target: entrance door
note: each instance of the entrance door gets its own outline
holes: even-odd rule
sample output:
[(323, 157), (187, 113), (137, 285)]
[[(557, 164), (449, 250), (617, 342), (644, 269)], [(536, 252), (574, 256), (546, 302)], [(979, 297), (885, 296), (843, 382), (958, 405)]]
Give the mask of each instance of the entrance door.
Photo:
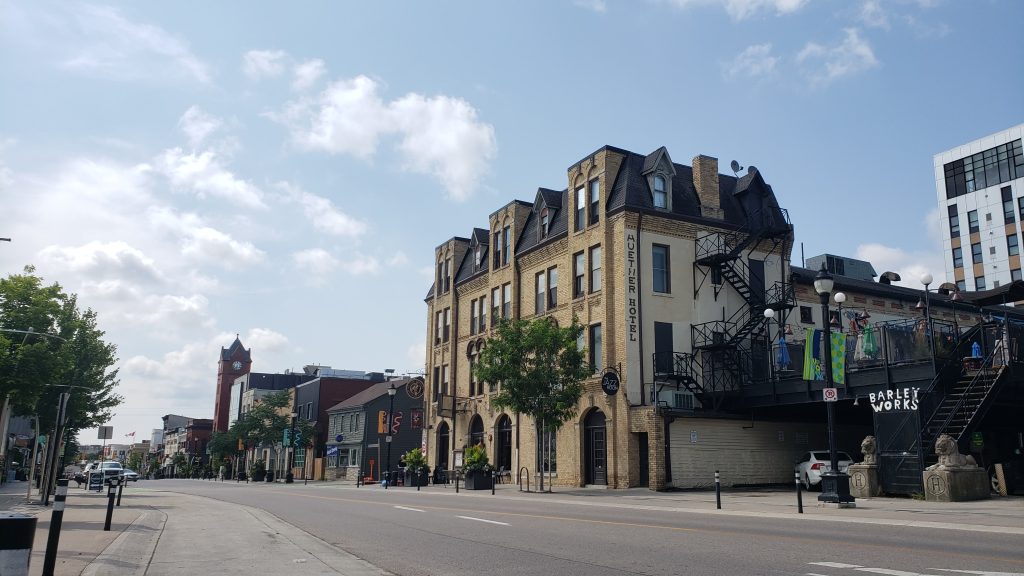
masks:
[(765, 302), (765, 261), (752, 258), (748, 260), (749, 274), (749, 284), (751, 289), (753, 302)]
[(601, 410), (595, 409), (587, 417), (585, 423), (585, 479), (587, 484), (602, 485), (607, 485), (606, 421), (606, 417)]
[(649, 441), (647, 432), (640, 432), (638, 436), (639, 475), (639, 486), (644, 487), (649, 486)]
[(438, 426), (437, 439), (437, 459), (436, 468), (440, 470), (445, 471), (449, 469), (450, 436), (448, 424), (443, 422)]
[(512, 431), (511, 420), (507, 415), (503, 415), (498, 421), (496, 428), (495, 466), (506, 471), (512, 471)]

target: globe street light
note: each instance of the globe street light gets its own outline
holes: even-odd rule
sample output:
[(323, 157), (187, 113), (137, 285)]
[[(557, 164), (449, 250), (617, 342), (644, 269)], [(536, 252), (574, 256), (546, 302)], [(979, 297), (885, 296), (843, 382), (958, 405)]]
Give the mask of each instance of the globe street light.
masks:
[(390, 483), (391, 445), (392, 447), (392, 420), (393, 416), (394, 400), (397, 390), (392, 382), (389, 386), (388, 390), (389, 400), (389, 408), (387, 422), (386, 438), (387, 446), (387, 453), (385, 475), (385, 489), (387, 489)]
[(838, 305), (837, 326), (840, 333), (844, 333), (843, 322), (842, 309), (843, 303), (847, 300), (847, 296), (842, 292), (837, 292), (833, 295), (833, 299)]
[[(849, 478), (847, 474), (839, 470), (836, 448), (836, 437), (834, 421), (834, 402), (826, 401), (830, 459), (830, 470), (822, 475), (822, 493), (818, 496), (819, 501), (838, 504), (842, 506), (855, 502), (849, 490)], [(831, 333), (829, 317), (829, 301), (834, 285), (834, 279), (828, 272), (823, 262), (821, 267), (814, 281), (814, 287), (819, 296), (821, 304), (823, 332), (825, 337), (822, 352), (824, 359), (824, 368), (825, 388), (833, 388), (831, 352)]]

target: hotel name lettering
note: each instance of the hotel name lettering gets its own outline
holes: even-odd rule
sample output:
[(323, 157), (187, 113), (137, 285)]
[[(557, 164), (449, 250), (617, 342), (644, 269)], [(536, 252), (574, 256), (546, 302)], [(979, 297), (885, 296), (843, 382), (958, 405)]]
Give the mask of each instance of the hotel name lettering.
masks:
[(629, 342), (638, 342), (638, 282), (637, 259), (637, 239), (635, 231), (626, 231), (626, 279), (627, 283), (626, 294), (627, 333)]

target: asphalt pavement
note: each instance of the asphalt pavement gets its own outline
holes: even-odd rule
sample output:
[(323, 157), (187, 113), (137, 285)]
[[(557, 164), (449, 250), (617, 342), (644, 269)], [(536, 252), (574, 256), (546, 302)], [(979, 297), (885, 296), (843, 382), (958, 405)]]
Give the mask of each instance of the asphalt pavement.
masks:
[[(58, 549), (55, 573), (60, 576), (141, 574), (156, 576), (196, 573), (235, 575), (256, 573), (303, 574), (383, 575), (389, 574), (261, 509), (185, 493), (190, 482), (209, 483), (201, 480), (171, 482), (143, 480), (126, 487), (121, 506), (114, 508), (111, 531), (103, 531), (107, 502), (106, 494), (70, 487)], [(515, 485), (498, 485), (493, 496), (490, 491), (461, 491), (457, 495), (453, 486), (432, 486), (421, 489), (438, 496), (470, 500), (492, 498), (511, 500), (527, 498), (583, 507), (621, 508), (742, 517), (791, 518), (798, 514), (795, 491), (780, 489), (723, 490), (719, 509), (714, 491), (651, 492), (645, 489), (612, 490), (555, 488), (553, 493), (523, 492)], [(927, 528), (974, 533), (1024, 534), (1024, 497), (1000, 497), (974, 502), (941, 503), (905, 498), (858, 499), (856, 508), (841, 509), (816, 502), (817, 493), (804, 493), (804, 520), (826, 523), (850, 523)], [(26, 501), (26, 482), (13, 482), (0, 487), (0, 510), (35, 515), (39, 518), (29, 574), (41, 574), (52, 509)], [(354, 496), (365, 492), (382, 490), (381, 486), (356, 486), (336, 483), (260, 485), (260, 489), (280, 491), (308, 489)], [(416, 491), (409, 487), (393, 487), (394, 491)]]

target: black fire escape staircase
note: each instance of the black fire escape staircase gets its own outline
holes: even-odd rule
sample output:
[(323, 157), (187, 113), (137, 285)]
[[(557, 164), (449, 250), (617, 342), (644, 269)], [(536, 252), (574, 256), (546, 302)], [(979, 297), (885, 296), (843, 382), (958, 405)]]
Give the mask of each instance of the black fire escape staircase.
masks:
[(764, 291), (752, 290), (750, 270), (743, 257), (743, 251), (758, 245), (762, 240), (773, 239), (777, 248), (791, 229), (786, 212), (776, 208), (770, 215), (766, 212), (750, 220), (745, 228), (736, 232), (710, 233), (697, 237), (695, 265), (710, 268), (716, 296), (726, 282), (743, 298), (746, 305), (739, 308), (729, 319), (691, 325), (691, 335), (694, 353), (687, 361), (690, 369), (700, 368), (700, 379), (695, 371), (678, 380), (707, 404), (709, 399), (714, 410), (719, 410), (727, 396), (740, 390), (745, 383), (750, 381), (755, 370), (750, 343), (763, 335), (768, 325), (763, 313), (768, 307), (778, 310), (791, 308), (794, 304), (792, 287), (779, 282)]

